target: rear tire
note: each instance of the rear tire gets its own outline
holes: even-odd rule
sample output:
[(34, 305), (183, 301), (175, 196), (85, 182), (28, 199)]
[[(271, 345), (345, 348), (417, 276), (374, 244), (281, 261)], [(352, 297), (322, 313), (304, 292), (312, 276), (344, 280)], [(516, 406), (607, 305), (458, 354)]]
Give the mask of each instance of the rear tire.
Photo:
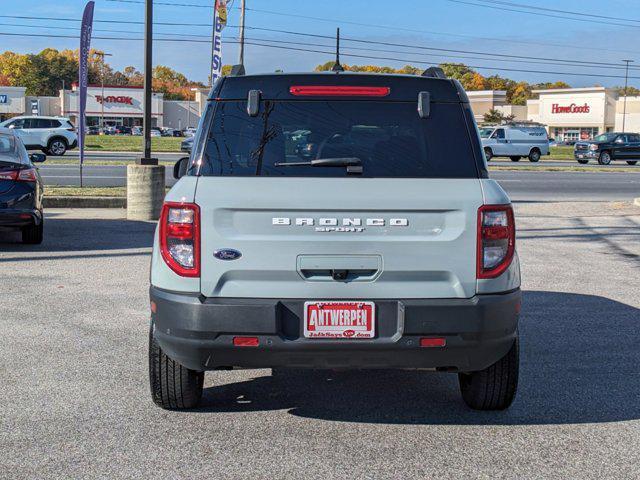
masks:
[(21, 232), (22, 236), (22, 242), (25, 244), (42, 244), (43, 238), (44, 228), (43, 230), (44, 222), (42, 219), (39, 225), (33, 224), (22, 228)]
[(491, 149), (489, 148), (485, 148), (484, 150), (485, 156), (487, 161), (489, 161), (493, 158), (493, 154)]
[(156, 341), (153, 334), (153, 323), (149, 335), (149, 374), (151, 394), (155, 404), (164, 409), (173, 410), (189, 409), (198, 406), (202, 396), (203, 389), (204, 373), (188, 369), (170, 358), (165, 354)]
[(49, 141), (47, 149), (48, 153), (53, 156), (63, 156), (66, 152), (67, 148), (68, 148), (66, 140), (62, 138), (54, 138)]
[(637, 161), (627, 161), (627, 164), (632, 165), (636, 165), (637, 163)]
[(510, 159), (512, 162), (516, 162), (520, 161), (521, 157), (517, 156), (511, 156)]
[(579, 164), (587, 164), (589, 160), (585, 159), (579, 159), (577, 160)]
[(517, 337), (512, 346), (505, 356), (492, 365), (480, 371), (459, 374), (459, 383), (463, 399), (470, 408), (477, 410), (503, 410), (509, 407), (515, 398), (517, 388), (519, 371), (519, 341)]
[(530, 153), (528, 157), (530, 162), (536, 163), (540, 161), (541, 155), (541, 151), (536, 148), (535, 148), (530, 151)]

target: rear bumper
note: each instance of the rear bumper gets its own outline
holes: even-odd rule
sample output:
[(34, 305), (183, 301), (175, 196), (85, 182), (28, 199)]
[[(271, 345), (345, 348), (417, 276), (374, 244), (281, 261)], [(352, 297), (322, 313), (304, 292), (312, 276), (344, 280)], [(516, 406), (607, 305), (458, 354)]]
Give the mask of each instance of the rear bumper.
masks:
[[(484, 369), (505, 355), (516, 337), (521, 298), (520, 290), (494, 295), (478, 295), (470, 299), (376, 300), (377, 338), (368, 340), (307, 339), (303, 337), (303, 300), (204, 298), (200, 296), (166, 291), (151, 287), (150, 296), (156, 310), (152, 315), (155, 337), (167, 355), (192, 370), (209, 370), (228, 367), (262, 368), (273, 367), (319, 368), (417, 368), (453, 371), (470, 371)], [(426, 336), (446, 337), (446, 347), (424, 348), (419, 346), (420, 338)], [(234, 336), (255, 336), (259, 338), (259, 347), (235, 347), (233, 341)]]
[(35, 224), (38, 225), (42, 222), (42, 213), (36, 209), (0, 209), (0, 227), (23, 227)]

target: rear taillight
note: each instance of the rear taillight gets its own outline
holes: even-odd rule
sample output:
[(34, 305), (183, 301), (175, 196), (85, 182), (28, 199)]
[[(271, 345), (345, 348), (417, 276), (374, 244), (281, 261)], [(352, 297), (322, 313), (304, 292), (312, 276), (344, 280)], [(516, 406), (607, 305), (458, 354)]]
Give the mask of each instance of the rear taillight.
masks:
[(17, 180), (19, 181), (30, 182), (36, 182), (37, 180), (37, 176), (36, 171), (33, 167), (29, 169), (25, 169), (18, 172), (18, 176)]
[(515, 247), (515, 224), (513, 210), (511, 205), (486, 205), (479, 208), (478, 213), (477, 265), (477, 278), (482, 279), (494, 278), (502, 274), (510, 265), (514, 255)]
[(0, 174), (0, 180), (16, 180), (18, 176), (18, 170), (9, 170), (7, 171), (1, 171)]
[(4, 171), (0, 172), (0, 180), (9, 180), (27, 182), (36, 182), (37, 180), (36, 170), (33, 168), (28, 169)]
[(160, 221), (160, 248), (163, 259), (172, 270), (180, 276), (189, 277), (200, 277), (200, 213), (199, 208), (196, 204), (186, 203), (174, 203), (168, 202), (163, 205)]

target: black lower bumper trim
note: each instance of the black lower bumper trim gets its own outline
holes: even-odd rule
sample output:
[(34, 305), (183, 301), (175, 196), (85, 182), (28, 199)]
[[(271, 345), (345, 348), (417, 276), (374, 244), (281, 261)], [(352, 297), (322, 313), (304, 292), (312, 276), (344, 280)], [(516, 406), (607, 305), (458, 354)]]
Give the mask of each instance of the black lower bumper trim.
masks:
[[(150, 295), (156, 311), (152, 315), (155, 338), (168, 355), (187, 367), (196, 370), (207, 370), (226, 367), (260, 368), (264, 367), (329, 368), (439, 368), (448, 370), (471, 371), (486, 368), (506, 354), (515, 339), (521, 299), (520, 290), (502, 294), (480, 295), (467, 299), (373, 299), (376, 306), (376, 339), (308, 339), (303, 337), (303, 312), (305, 299), (251, 299), (205, 298), (195, 295), (170, 292), (151, 287)], [(418, 339), (425, 336), (437, 336), (446, 338), (446, 347), (422, 348)], [(260, 341), (258, 347), (235, 347), (232, 339), (237, 336), (256, 336)]]

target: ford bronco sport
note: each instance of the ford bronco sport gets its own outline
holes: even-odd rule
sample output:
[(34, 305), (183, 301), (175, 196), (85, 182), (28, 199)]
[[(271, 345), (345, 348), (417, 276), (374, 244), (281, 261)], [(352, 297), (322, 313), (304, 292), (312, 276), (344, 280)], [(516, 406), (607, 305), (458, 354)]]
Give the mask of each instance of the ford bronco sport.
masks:
[(463, 400), (473, 409), (505, 409), (512, 403), (518, 377), (518, 319), (521, 297), (513, 211), (508, 197), (496, 182), (488, 178), (486, 163), (469, 101), (461, 85), (433, 69), (422, 76), (379, 75), (342, 73), (282, 74), (225, 77), (214, 86), (194, 141), (191, 157), (178, 162), (173, 173), (180, 179), (167, 195), (155, 237), (151, 273), (150, 384), (154, 403), (169, 410), (195, 407), (201, 399), (204, 371), (236, 368), (415, 369), (458, 373)]

